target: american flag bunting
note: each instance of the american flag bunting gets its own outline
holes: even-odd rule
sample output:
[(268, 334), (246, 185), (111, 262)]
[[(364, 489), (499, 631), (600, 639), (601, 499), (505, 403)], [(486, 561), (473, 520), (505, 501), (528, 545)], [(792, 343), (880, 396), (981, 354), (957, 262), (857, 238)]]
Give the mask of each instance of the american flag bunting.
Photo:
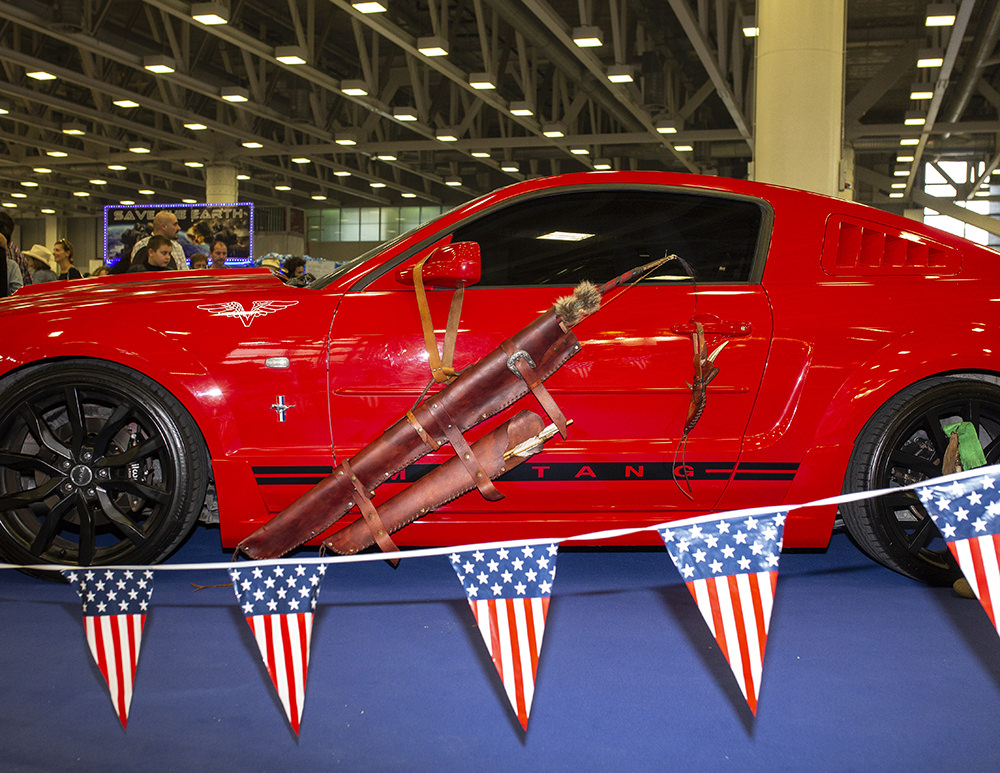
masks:
[(230, 569), (235, 593), (254, 637), (263, 660), (294, 732), (298, 734), (303, 710), (314, 612), (321, 583), (326, 570), (326, 565), (283, 564)]
[(989, 472), (977, 476), (956, 480), (946, 484), (922, 486), (917, 489), (917, 494), (937, 526), (976, 596), (999, 634), (998, 613), (1000, 606), (1000, 492), (997, 472)]
[(114, 707), (123, 727), (127, 727), (128, 716), (133, 695), (134, 681), (144, 625), (153, 589), (153, 572), (148, 570), (79, 569), (62, 571), (63, 575), (74, 588), (82, 601), (84, 628), (90, 651), (107, 684)]
[(464, 588), (478, 627), (499, 675), (510, 703), (522, 727), (526, 730), (533, 697), (538, 663), (552, 587), (555, 577), (558, 543), (485, 550), (474, 550), (452, 553), (449, 558)]
[(732, 670), (752, 712), (756, 714), (768, 628), (772, 610), (786, 512), (752, 516), (734, 516), (693, 523), (677, 522), (659, 531), (666, 548), (681, 575)]

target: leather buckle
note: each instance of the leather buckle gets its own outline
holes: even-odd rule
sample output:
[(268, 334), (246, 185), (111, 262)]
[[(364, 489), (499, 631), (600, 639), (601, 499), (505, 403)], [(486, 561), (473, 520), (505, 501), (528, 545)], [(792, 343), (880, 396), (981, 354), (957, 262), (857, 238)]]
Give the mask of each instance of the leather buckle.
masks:
[(531, 369), (535, 369), (536, 365), (529, 354), (524, 350), (518, 350), (509, 356), (506, 363), (509, 370), (516, 376), (522, 380), (525, 380), (523, 375), (516, 366), (517, 361), (523, 359)]

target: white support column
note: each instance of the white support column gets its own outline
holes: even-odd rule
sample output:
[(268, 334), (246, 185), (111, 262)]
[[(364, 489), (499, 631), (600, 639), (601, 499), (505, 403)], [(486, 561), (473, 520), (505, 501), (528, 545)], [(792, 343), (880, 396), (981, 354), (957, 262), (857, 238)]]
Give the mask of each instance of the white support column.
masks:
[(757, 0), (757, 18), (759, 33), (757, 43), (754, 175), (756, 180), (801, 188), (830, 195), (840, 195), (845, 31), (845, 0)]
[(238, 194), (238, 182), (236, 178), (236, 167), (228, 164), (214, 164), (206, 167), (206, 194), (205, 203), (233, 203), (239, 201)]

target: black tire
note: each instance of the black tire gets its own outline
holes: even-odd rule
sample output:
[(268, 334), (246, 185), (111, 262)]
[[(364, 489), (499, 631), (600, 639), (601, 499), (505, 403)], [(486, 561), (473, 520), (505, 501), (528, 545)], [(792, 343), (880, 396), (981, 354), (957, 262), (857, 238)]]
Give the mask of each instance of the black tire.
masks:
[(89, 565), (158, 563), (171, 553), (191, 530), (199, 514), (207, 486), (207, 456), (200, 433), (189, 414), (168, 391), (145, 376), (115, 363), (74, 360), (48, 363), (21, 371), (0, 383), (0, 555), (12, 563)]
[[(844, 493), (902, 486), (939, 476), (948, 440), (942, 428), (959, 421), (968, 421), (977, 426), (988, 464), (1000, 462), (1000, 385), (966, 376), (932, 378), (909, 387), (892, 398), (868, 422), (858, 437), (845, 477)], [(876, 561), (906, 576), (934, 585), (950, 585), (962, 575), (942, 537), (912, 490), (843, 505), (840, 512), (849, 536), (861, 550)]]

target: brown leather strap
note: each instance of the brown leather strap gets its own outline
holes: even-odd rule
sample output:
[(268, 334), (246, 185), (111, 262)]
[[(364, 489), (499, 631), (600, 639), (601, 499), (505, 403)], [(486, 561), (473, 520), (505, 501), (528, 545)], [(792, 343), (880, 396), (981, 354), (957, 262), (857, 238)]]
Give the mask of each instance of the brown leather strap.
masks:
[[(383, 523), (377, 511), (364, 488), (351, 468), (349, 461), (344, 461), (342, 465), (344, 473), (348, 475), (355, 490), (355, 498), (364, 520), (381, 550), (388, 553), (398, 552), (398, 548), (389, 536), (389, 532)], [(399, 564), (399, 559), (386, 559), (395, 568)]]
[(413, 279), (418, 310), (431, 373), (436, 382), (449, 382), (456, 377), (453, 362), (462, 305), (464, 298), (464, 286), (458, 286), (452, 297), (445, 333), (443, 356), (439, 353), (428, 301), (422, 275), (423, 266), (433, 252), (416, 264), (413, 270)]
[(545, 412), (558, 429), (564, 440), (567, 436), (567, 422), (565, 416), (548, 391), (534, 369), (535, 364), (525, 351), (517, 349), (512, 341), (508, 339), (501, 344), (501, 348), (508, 356), (508, 368), (515, 372), (526, 384)]
[(440, 446), (433, 437), (429, 435), (412, 412), (408, 410), (404, 416), (420, 437), (422, 441), (434, 451), (439, 450)]
[(482, 496), (490, 501), (498, 501), (504, 496), (493, 484), (489, 476), (485, 471), (480, 461), (445, 408), (440, 401), (435, 401), (430, 405), (432, 412), (437, 413), (438, 423), (454, 450), (456, 455), (462, 462)]

